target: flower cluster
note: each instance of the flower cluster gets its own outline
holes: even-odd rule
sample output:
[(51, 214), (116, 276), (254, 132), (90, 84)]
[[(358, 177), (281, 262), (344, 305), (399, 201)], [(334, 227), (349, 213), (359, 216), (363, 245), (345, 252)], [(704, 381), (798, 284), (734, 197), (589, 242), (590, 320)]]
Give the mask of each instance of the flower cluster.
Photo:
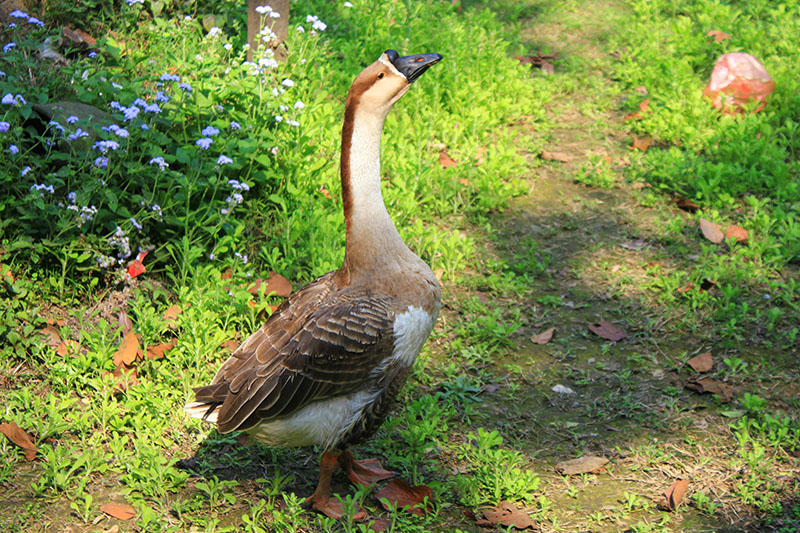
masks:
[(117, 250), (117, 257), (120, 259), (125, 259), (131, 256), (131, 252), (129, 238), (121, 227), (117, 226), (114, 234), (107, 239), (109, 245)]
[[(53, 185), (37, 184), (32, 184), (29, 190), (32, 191), (36, 190), (37, 191), (45, 191), (51, 193), (49, 194), (54, 194), (55, 192)], [(40, 194), (41, 197), (44, 194)], [(27, 167), (25, 168), (29, 168), (31, 167)]]
[(40, 27), (44, 27), (44, 23), (36, 17), (31, 16), (24, 12), (18, 9), (17, 9), (8, 14), (10, 17), (20, 19), (26, 19), (26, 22), (30, 24), (39, 26)]
[(231, 213), (237, 205), (241, 204), (244, 200), (243, 192), (247, 192), (250, 190), (250, 186), (246, 183), (231, 178), (227, 183), (235, 192), (234, 192), (224, 200), (230, 207), (221, 209), (222, 215), (227, 215)]
[(312, 29), (321, 32), (325, 31), (328, 26), (315, 15), (307, 15), (306, 19), (306, 23), (312, 24)]

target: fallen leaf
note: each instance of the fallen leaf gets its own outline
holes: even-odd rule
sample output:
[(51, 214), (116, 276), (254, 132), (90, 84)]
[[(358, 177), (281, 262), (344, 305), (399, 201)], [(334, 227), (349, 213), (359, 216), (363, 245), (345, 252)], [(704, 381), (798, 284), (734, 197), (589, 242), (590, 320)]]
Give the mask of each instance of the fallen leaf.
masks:
[(82, 355), (86, 355), (88, 352), (88, 350), (81, 346), (77, 341), (71, 340), (64, 340), (58, 347), (56, 350), (56, 354), (62, 357), (69, 355), (73, 356), (78, 354)]
[(622, 340), (628, 336), (627, 332), (623, 329), (605, 321), (599, 321), (588, 325), (588, 328), (597, 335), (607, 340), (616, 341)]
[(123, 366), (130, 366), (138, 358), (142, 358), (139, 345), (139, 341), (133, 331), (129, 331), (123, 338), (117, 351), (113, 357), (113, 361), (118, 369)]
[(133, 324), (126, 312), (123, 309), (118, 315), (118, 324), (119, 326), (118, 331), (124, 336), (131, 332), (133, 328)]
[(388, 530), (392, 523), (390, 520), (382, 519), (372, 519), (369, 524), (369, 530), (376, 533), (380, 533)]
[(635, 87), (635, 91), (641, 94), (646, 95), (648, 94), (647, 88), (644, 86), (640, 86), (636, 88)]
[(556, 471), (564, 475), (572, 475), (584, 473), (594, 472), (605, 466), (609, 462), (608, 458), (588, 455), (577, 458), (560, 462), (556, 464)]
[(731, 34), (717, 30), (710, 30), (707, 35), (714, 38), (715, 42), (720, 42), (731, 38)]
[(475, 166), (482, 165), (488, 154), (488, 149), (484, 146), (479, 146), (476, 152), (475, 160)]
[(733, 396), (733, 389), (728, 385), (711, 378), (701, 378), (701, 379), (688, 382), (685, 387), (691, 390), (694, 390), (699, 393), (710, 393), (718, 395), (722, 400), (726, 402), (731, 400)]
[(128, 520), (136, 516), (136, 511), (131, 505), (122, 503), (111, 502), (103, 505), (100, 507), (100, 511), (114, 518), (121, 520)]
[(543, 160), (551, 161), (568, 162), (572, 160), (572, 157), (568, 154), (562, 152), (558, 152), (542, 151), (541, 156)]
[(269, 272), (269, 277), (264, 292), (265, 295), (269, 295), (274, 292), (274, 296), (283, 297), (289, 297), (292, 292), (292, 285), (286, 278), (281, 275), (274, 272)]
[(511, 502), (505, 501), (501, 501), (497, 506), (492, 508), (483, 510), (483, 514), (484, 518), (476, 521), (477, 525), (485, 527), (496, 527), (497, 525), (510, 526), (519, 529), (535, 528), (535, 525), (528, 513), (521, 509)]
[(556, 328), (549, 328), (549, 329), (530, 338), (532, 342), (541, 345), (546, 344), (552, 339), (555, 329)]
[(182, 312), (182, 308), (178, 304), (174, 304), (167, 308), (167, 309), (164, 313), (163, 317), (166, 322), (175, 322), (177, 318)]
[(698, 372), (707, 372), (712, 369), (713, 363), (712, 356), (710, 352), (706, 352), (698, 355), (688, 360), (687, 363), (691, 368)]
[(640, 102), (639, 107), (639, 111), (624, 115), (624, 120), (626, 121), (634, 119), (638, 119), (642, 118), (643, 113), (646, 112), (649, 107), (650, 102), (649, 98)]
[(688, 488), (689, 483), (689, 479), (682, 479), (674, 482), (670, 486), (663, 494), (665, 498), (665, 501), (663, 506), (666, 510), (673, 511), (679, 506)]
[(633, 136), (633, 142), (630, 148), (631, 150), (636, 149), (642, 151), (646, 151), (651, 144), (652, 138), (648, 136), (641, 136), (643, 137)]
[(471, 185), (471, 183), (468, 179), (464, 178), (460, 178), (458, 183), (465, 187)]
[(332, 199), (333, 198), (329, 191), (323, 186), (321, 185), (319, 189), (323, 196), (328, 199)]
[(168, 343), (164, 343), (153, 346), (148, 346), (146, 355), (147, 359), (159, 359), (163, 358), (165, 353), (175, 347), (177, 343), (177, 339), (173, 339)]
[[(376, 495), (376, 497), (387, 511), (394, 505), (399, 509), (409, 506), (408, 512), (422, 516), (431, 510), (430, 504), (425, 508), (425, 499), (431, 500), (433, 495), (432, 489), (424, 485), (415, 486), (413, 487), (401, 479), (395, 479), (390, 482), (381, 489)], [(386, 500), (390, 506), (383, 501)]]
[(708, 220), (704, 218), (700, 218), (699, 225), (702, 232), (706, 239), (714, 243), (720, 243), (725, 239), (724, 235), (719, 226)]
[(549, 62), (545, 62), (541, 64), (541, 68), (542, 72), (549, 75), (554, 73), (554, 65)]
[(439, 161), (441, 165), (445, 168), (455, 167), (457, 165), (456, 161), (451, 158), (443, 148), (439, 154)]
[(747, 414), (747, 410), (737, 409), (732, 410), (719, 411), (719, 415), (729, 418), (739, 418)]
[(227, 270), (222, 273), (220, 279), (222, 280), (226, 280), (231, 278), (233, 274), (232, 270), (233, 269), (229, 268)]
[(746, 243), (749, 237), (748, 231), (745, 229), (737, 225), (731, 225), (726, 228), (725, 233), (725, 239), (727, 240), (732, 238), (741, 243)]
[(52, 348), (56, 348), (63, 342), (57, 329), (51, 325), (47, 325), (39, 331), (39, 332), (43, 339), (44, 343), (48, 346)]
[(545, 63), (546, 63), (555, 58), (555, 54), (547, 54), (537, 53), (536, 55), (528, 56), (513, 56), (523, 64), (528, 64), (541, 67)]
[(699, 205), (692, 201), (687, 198), (680, 196), (676, 196), (673, 201), (679, 209), (692, 213), (694, 213), (699, 210)]
[(229, 340), (224, 342), (221, 346), (222, 347), (230, 351), (230, 352), (234, 352), (239, 347), (240, 343), (235, 340), (231, 339)]
[(688, 284), (682, 287), (677, 289), (676, 292), (681, 293), (685, 293), (692, 289), (693, 288), (693, 284), (694, 283), (690, 282)]
[(12, 442), (23, 449), (25, 458), (28, 462), (33, 461), (37, 453), (37, 447), (31, 440), (28, 434), (23, 430), (14, 422), (8, 422), (6, 423), (0, 423), (0, 432), (8, 438)]

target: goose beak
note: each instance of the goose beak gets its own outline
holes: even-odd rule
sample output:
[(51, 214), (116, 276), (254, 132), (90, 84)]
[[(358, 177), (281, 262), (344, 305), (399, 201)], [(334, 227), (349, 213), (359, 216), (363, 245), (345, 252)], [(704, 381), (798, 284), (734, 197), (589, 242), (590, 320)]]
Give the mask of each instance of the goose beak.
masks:
[(409, 84), (413, 83), (419, 77), (431, 66), (441, 60), (443, 56), (437, 53), (418, 54), (400, 57), (397, 51), (390, 49), (385, 52), (386, 56), (392, 64), (407, 80)]

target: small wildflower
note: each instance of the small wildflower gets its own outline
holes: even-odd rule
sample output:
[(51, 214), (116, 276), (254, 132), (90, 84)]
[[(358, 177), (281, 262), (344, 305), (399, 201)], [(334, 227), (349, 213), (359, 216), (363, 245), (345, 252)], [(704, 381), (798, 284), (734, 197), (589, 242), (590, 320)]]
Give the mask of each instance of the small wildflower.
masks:
[(222, 34), (222, 30), (218, 27), (212, 27), (209, 31), (207, 35), (207, 37), (212, 38), (220, 36)]
[(295, 84), (291, 79), (287, 78), (283, 80), (282, 80), (281, 84), (286, 87), (293, 87)]
[(270, 17), (275, 19), (280, 18), (280, 13), (276, 11), (272, 11), (269, 15)]
[(95, 51), (90, 51), (88, 55), (89, 58), (95, 58), (97, 56), (97, 52)]
[(260, 66), (266, 68), (277, 68), (278, 64), (276, 60), (274, 58), (270, 57), (265, 57), (258, 60), (259, 67)]
[(9, 131), (10, 127), (10, 123), (6, 121), (0, 121), (0, 133), (5, 133)]
[(48, 126), (50, 126), (57, 130), (63, 134), (65, 130), (64, 129), (57, 121), (51, 120), (48, 124)]
[(233, 163), (233, 160), (229, 157), (225, 155), (220, 155), (217, 161), (217, 165), (221, 166), (222, 165), (229, 164)]
[(150, 113), (158, 114), (162, 112), (161, 108), (158, 105), (154, 103), (146, 106), (144, 109), (145, 112)]
[(9, 152), (13, 155), (17, 154), (19, 151), (18, 147), (17, 146), (12, 144), (12, 145), (9, 146)]
[(302, 25), (298, 25), (296, 28), (296, 31), (300, 33), (304, 33), (305, 31), (304, 27)]
[(14, 18), (23, 18), (27, 19), (29, 16), (28, 14), (18, 9), (17, 9), (13, 11), (8, 15)]
[(219, 134), (220, 130), (212, 126), (208, 126), (202, 130), (201, 131), (201, 135), (208, 137), (214, 136)]
[(26, 166), (21, 170), (20, 174), (21, 176), (25, 176), (27, 174), (31, 171), (31, 167), (30, 166)]
[(72, 204), (75, 204), (76, 202), (77, 196), (75, 192), (73, 191), (72, 191), (68, 193), (67, 197), (68, 201)]
[(233, 47), (231, 43), (225, 43), (223, 46), (224, 49), (228, 51), (230, 51), (232, 48)]
[(144, 107), (148, 105), (148, 103), (143, 99), (139, 97), (138, 97), (134, 100), (132, 105), (140, 107)]
[(235, 256), (239, 257), (242, 260), (243, 264), (247, 264), (248, 260), (248, 259), (247, 255), (242, 254), (238, 252), (235, 252)]
[(142, 225), (134, 218), (132, 217), (129, 219), (132, 225), (140, 232), (142, 231)]
[(93, 149), (98, 150), (102, 153), (106, 153), (110, 150), (117, 150), (119, 147), (119, 143), (115, 141), (111, 140), (102, 140), (97, 142), (93, 145)]
[(14, 103), (14, 98), (12, 94), (8, 93), (4, 95), (0, 101), (1, 103), (6, 105), (10, 105)]
[(167, 81), (180, 82), (180, 76), (173, 74), (167, 73), (165, 73), (160, 76), (160, 81), (165, 82)]
[(275, 115), (274, 118), (276, 122), (281, 122), (283, 121), (283, 117), (280, 115)]
[(141, 109), (133, 105), (126, 108), (121, 108), (125, 121), (131, 121), (137, 117)]
[(312, 28), (321, 32), (326, 30), (327, 26), (324, 22), (318, 20), (313, 23)]
[(163, 91), (158, 91), (156, 94), (155, 99), (160, 102), (165, 104), (169, 102), (170, 101), (170, 97), (166, 95), (165, 95)]
[(27, 19), (27, 23), (43, 27), (44, 27), (44, 22), (35, 17), (31, 16)]
[(145, 123), (143, 123), (140, 125), (140, 129), (147, 131), (149, 130), (149, 126)]
[(299, 127), (300, 125), (300, 123), (296, 120), (290, 120), (286, 123), (294, 127)]
[(282, 103), (279, 107), (280, 111), (285, 112), (289, 110), (289, 108), (287, 105), (283, 104)]
[(237, 122), (235, 121), (231, 121), (230, 124), (230, 129), (236, 131), (234, 130), (239, 130), (241, 129), (241, 125)]
[(159, 166), (160, 170), (163, 171), (167, 168), (169, 167), (169, 165), (164, 159), (162, 156), (157, 156), (159, 157), (154, 157), (150, 159), (149, 164), (151, 165), (155, 164)]
[(305, 104), (301, 101), (299, 100), (295, 102), (294, 107), (296, 109), (303, 109), (305, 108)]
[(209, 260), (213, 261), (215, 259), (215, 255), (213, 252), (209, 254)]
[(130, 6), (134, 5), (135, 4), (143, 5), (144, 1), (145, 0), (127, 0), (127, 4)]
[(112, 101), (109, 105), (109, 106), (111, 109), (119, 111), (122, 110), (122, 106), (120, 105), (118, 101)]
[(96, 258), (99, 267), (103, 269), (108, 269), (116, 263), (116, 259), (112, 257), (99, 254)]
[(9, 42), (3, 46), (3, 52), (6, 53), (17, 45), (13, 42)]
[(179, 84), (178, 87), (187, 93), (192, 91), (193, 89), (189, 83), (183, 82)]
[(208, 137), (204, 137), (199, 139), (194, 143), (202, 149), (205, 150), (209, 148), (213, 141), (214, 140)]
[(107, 157), (104, 157), (100, 156), (102, 157), (97, 157), (94, 161), (94, 166), (98, 168), (107, 168), (108, 166), (108, 161), (109, 161)]
[(74, 115), (69, 115), (66, 120), (68, 124), (73, 124), (77, 122), (79, 120), (78, 117)]
[(271, 12), (272, 12), (272, 10), (271, 6), (267, 5), (260, 5), (255, 8), (255, 12), (259, 14), (267, 14)]
[(155, 212), (159, 218), (162, 218), (163, 216), (162, 210), (160, 206), (157, 204), (153, 204), (155, 205), (151, 206), (151, 211)]
[(80, 128), (78, 128), (75, 132), (67, 137), (67, 140), (71, 142), (72, 141), (85, 137), (88, 137), (89, 133), (85, 131)]
[(344, 5), (345, 8), (352, 8), (353, 6), (353, 4), (351, 2), (347, 1), (345, 1), (343, 5)]

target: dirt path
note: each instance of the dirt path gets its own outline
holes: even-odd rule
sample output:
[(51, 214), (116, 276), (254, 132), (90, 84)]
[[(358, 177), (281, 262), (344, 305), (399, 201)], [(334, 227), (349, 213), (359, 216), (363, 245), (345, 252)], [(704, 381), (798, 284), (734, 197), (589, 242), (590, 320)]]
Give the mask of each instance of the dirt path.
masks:
[[(557, 94), (547, 108), (554, 128), (543, 135), (534, 125), (527, 125), (532, 140), (530, 194), (518, 200), (501, 219), (501, 240), (497, 251), (511, 260), (525, 247), (549, 264), (544, 274), (535, 277), (530, 298), (519, 304), (526, 310), (528, 322), (521, 331), (517, 355), (497, 365), (517, 365), (528, 392), (514, 409), (500, 395), (483, 407), (495, 416), (502, 434), (516, 436), (514, 445), (530, 454), (536, 471), (546, 479), (544, 494), (551, 504), (544, 514), (551, 522), (540, 524), (543, 531), (686, 531), (762, 531), (763, 521), (743, 507), (735, 457), (736, 448), (729, 424), (705, 398), (685, 390), (685, 360), (704, 350), (703, 342), (684, 337), (680, 328), (664, 327), (679, 318), (675, 310), (665, 309), (636, 283), (654, 263), (680, 264), (658, 241), (659, 226), (675, 215), (668, 206), (644, 208), (637, 199), (639, 188), (622, 182), (623, 169), (629, 164), (631, 139), (624, 129), (620, 90), (609, 75), (614, 57), (608, 41), (628, 9), (621, 1), (594, 1), (570, 10), (562, 6), (542, 11), (540, 3), (529, 1), (531, 17), (522, 21), (521, 34), (527, 53), (546, 52), (557, 54), (552, 82)], [(611, 458), (613, 466), (600, 475), (566, 477), (551, 473), (554, 463), (586, 454)], [(657, 506), (665, 490), (679, 478), (692, 480), (688, 494), (702, 493), (675, 513), (662, 514)], [(607, 342), (589, 331), (588, 324), (607, 321), (626, 330), (628, 337), (620, 343)], [(612, 188), (588, 187), (576, 182), (576, 176), (599, 172), (618, 184)], [(550, 328), (556, 328), (553, 341), (540, 346), (527, 339)], [(542, 161), (540, 147), (564, 161)], [(570, 390), (566, 394), (552, 391), (557, 384)], [(705, 495), (715, 504), (703, 506)]]

